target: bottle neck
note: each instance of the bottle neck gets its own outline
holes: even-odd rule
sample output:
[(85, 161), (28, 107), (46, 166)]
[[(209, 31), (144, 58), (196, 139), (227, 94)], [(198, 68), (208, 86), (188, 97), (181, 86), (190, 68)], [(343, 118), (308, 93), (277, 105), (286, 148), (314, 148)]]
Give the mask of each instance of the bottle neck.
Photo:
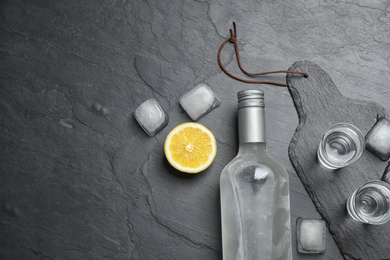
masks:
[(266, 143), (262, 142), (257, 142), (255, 143), (241, 143), (240, 142), (237, 156), (244, 156), (247, 154), (252, 156), (255, 155), (268, 155), (268, 152), (266, 147)]
[(242, 107), (238, 109), (239, 141), (240, 145), (248, 143), (266, 143), (265, 112), (264, 107), (253, 106), (253, 107), (250, 106), (246, 107)]

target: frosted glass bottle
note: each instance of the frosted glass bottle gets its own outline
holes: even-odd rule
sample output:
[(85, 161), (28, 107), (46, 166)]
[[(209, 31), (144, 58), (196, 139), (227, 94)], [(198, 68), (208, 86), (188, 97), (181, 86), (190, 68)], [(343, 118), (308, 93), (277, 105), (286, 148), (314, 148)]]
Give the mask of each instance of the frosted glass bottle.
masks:
[(287, 172), (282, 165), (269, 155), (266, 148), (264, 103), (264, 93), (259, 90), (245, 90), (238, 93), (239, 150), (237, 155), (223, 170), (220, 177), (221, 214), (222, 228), (223, 259), (246, 260), (252, 259), (271, 260), (291, 260), (291, 239), (289, 185)]

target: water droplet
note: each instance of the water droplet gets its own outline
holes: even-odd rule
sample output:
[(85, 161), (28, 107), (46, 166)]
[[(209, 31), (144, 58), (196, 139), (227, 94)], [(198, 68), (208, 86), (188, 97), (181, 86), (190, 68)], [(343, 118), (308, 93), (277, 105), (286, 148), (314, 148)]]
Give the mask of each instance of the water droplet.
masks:
[(92, 109), (97, 113), (95, 114), (102, 115), (107, 115), (108, 113), (108, 109), (103, 106), (102, 105), (98, 103), (95, 103), (92, 105)]
[(68, 122), (68, 119), (60, 119), (60, 124), (65, 127), (69, 129), (73, 128), (73, 125)]

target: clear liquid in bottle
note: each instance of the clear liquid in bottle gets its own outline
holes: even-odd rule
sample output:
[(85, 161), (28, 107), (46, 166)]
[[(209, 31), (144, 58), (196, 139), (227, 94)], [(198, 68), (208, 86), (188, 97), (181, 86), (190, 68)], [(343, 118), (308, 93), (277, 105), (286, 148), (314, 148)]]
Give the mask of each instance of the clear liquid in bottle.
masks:
[(281, 164), (271, 157), (266, 150), (265, 135), (264, 108), (263, 92), (258, 90), (239, 91), (239, 128), (240, 142), (238, 155), (223, 169), (220, 179), (223, 256), (224, 260), (233, 259), (270, 259), (291, 260), (291, 253), (290, 215), (289, 196), (289, 186), (287, 173)]

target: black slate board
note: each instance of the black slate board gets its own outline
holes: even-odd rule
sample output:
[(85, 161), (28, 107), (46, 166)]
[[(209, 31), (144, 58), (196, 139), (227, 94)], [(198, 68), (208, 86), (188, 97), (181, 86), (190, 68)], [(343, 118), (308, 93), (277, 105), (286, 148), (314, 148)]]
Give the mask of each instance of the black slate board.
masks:
[(311, 62), (304, 61), (294, 63), (289, 69), (308, 73), (309, 77), (305, 78), (291, 74), (287, 76), (288, 87), (299, 115), (299, 124), (289, 146), (289, 157), (299, 177), (319, 212), (326, 221), (329, 229), (340, 249), (345, 259), (390, 259), (390, 223), (379, 226), (360, 224), (355, 222), (349, 218), (345, 205), (347, 199), (352, 192), (367, 181), (380, 179), (387, 165), (366, 150), (357, 162), (347, 167), (334, 171), (325, 170), (319, 166), (316, 155), (319, 142), (325, 130), (330, 126), (338, 122), (345, 122), (355, 124), (365, 135), (375, 123), (378, 114), (385, 115), (384, 109), (375, 103), (355, 100), (343, 96), (327, 74), (317, 65)]

